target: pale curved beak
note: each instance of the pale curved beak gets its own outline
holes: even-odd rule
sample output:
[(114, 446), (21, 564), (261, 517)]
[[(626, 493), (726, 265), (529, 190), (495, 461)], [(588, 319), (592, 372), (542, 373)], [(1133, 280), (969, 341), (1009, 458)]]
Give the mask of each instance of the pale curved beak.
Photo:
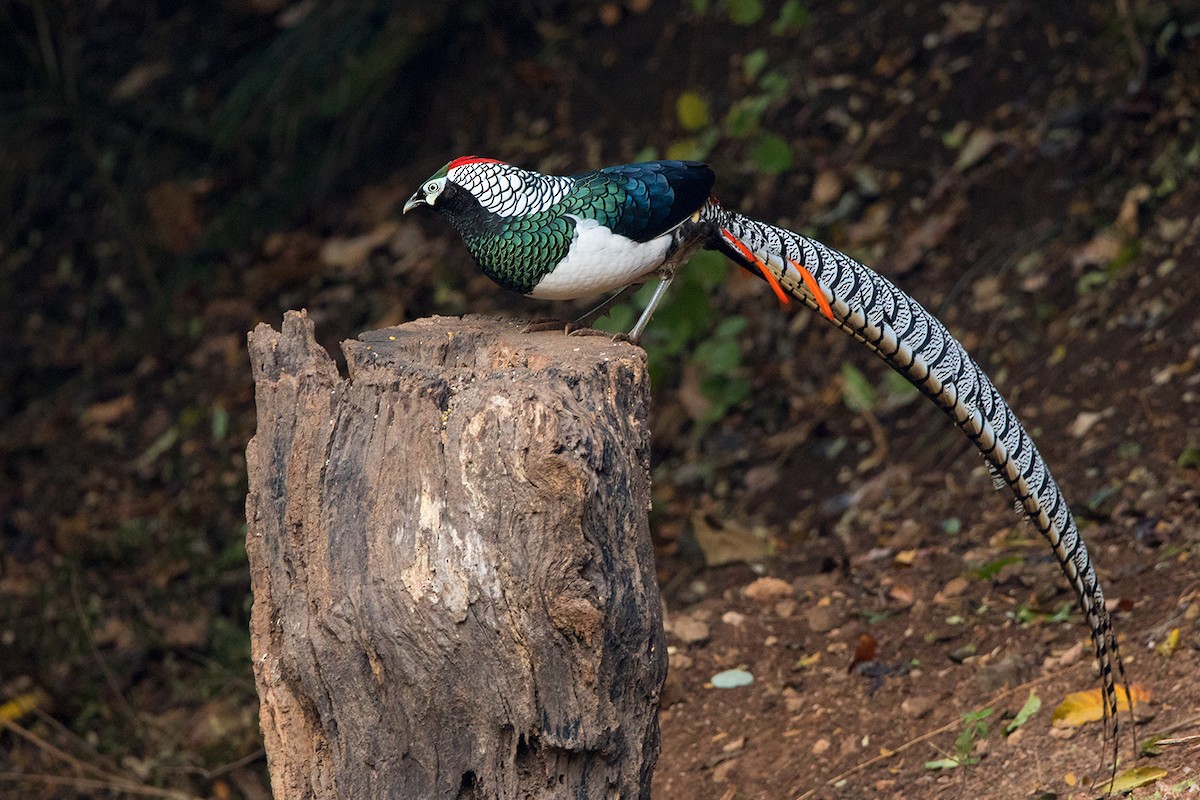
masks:
[(406, 213), (420, 205), (427, 205), (426, 199), (423, 190), (418, 190), (405, 204), (403, 207), (402, 214)]

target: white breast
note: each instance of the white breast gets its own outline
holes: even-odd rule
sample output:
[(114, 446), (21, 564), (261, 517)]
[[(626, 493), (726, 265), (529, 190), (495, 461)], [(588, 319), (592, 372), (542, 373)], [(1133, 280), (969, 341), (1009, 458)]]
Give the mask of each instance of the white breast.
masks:
[(642, 244), (615, 234), (594, 220), (573, 217), (576, 221), (575, 236), (566, 258), (534, 287), (529, 296), (542, 299), (573, 299), (615, 290), (646, 279), (664, 262), (671, 242), (671, 234), (665, 234)]

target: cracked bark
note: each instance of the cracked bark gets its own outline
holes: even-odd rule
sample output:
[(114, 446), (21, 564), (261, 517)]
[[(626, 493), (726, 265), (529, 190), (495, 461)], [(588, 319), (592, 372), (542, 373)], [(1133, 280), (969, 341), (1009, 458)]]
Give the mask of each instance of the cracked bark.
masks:
[(648, 382), (642, 350), (603, 339), (520, 333), (514, 325), (480, 318), (437, 318), (373, 332), (343, 344), (350, 377), (344, 378), (319, 344), (304, 313), (288, 312), (281, 333), (261, 324), (249, 336), (259, 424), (248, 450), (247, 544), (254, 596), (251, 628), (254, 671), (275, 798), (556, 798), (647, 797), (659, 745), (657, 707), (667, 661), (647, 518), (649, 503)]

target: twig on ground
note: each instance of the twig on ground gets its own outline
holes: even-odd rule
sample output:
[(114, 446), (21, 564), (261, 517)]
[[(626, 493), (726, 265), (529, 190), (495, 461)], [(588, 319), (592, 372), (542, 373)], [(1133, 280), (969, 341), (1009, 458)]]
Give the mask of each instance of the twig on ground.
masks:
[[(918, 744), (962, 725), (962, 717), (958, 717), (946, 724), (908, 741), (896, 748), (875, 756), (825, 781), (823, 785), (830, 786), (878, 762), (892, 758)], [(1063, 669), (1040, 677), (1003, 691), (994, 696), (987, 702), (973, 709), (974, 713), (981, 711), (1016, 693), (1026, 690), (1057, 677), (1064, 675), (1068, 670)], [(817, 788), (813, 788), (798, 796), (795, 800), (808, 800), (815, 795)]]

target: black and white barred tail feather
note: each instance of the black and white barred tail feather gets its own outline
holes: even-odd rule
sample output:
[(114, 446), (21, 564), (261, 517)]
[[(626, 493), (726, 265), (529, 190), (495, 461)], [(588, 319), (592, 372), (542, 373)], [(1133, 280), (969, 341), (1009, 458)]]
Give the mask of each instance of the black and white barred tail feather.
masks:
[[(1062, 570), (1074, 588), (1089, 626), (1103, 689), (1105, 737), (1112, 736), (1114, 775), (1117, 755), (1118, 703), (1114, 665), (1123, 685), (1126, 677), (1098, 576), (1067, 503), (1032, 440), (990, 379), (936, 317), (883, 277), (849, 257), (810, 238), (725, 210), (713, 201), (703, 213), (718, 229), (709, 244), (757, 274), (766, 268), (787, 294), (828, 315), (832, 311), (831, 322), (868, 347), (939, 406), (979, 448), (995, 476), (1013, 491), (1019, 507), (1049, 542)], [(746, 263), (745, 253), (719, 234), (723, 230), (740, 242), (762, 264)], [(815, 284), (827, 302), (819, 302), (811, 288)], [(815, 281), (806, 282), (797, 266), (808, 271)]]

